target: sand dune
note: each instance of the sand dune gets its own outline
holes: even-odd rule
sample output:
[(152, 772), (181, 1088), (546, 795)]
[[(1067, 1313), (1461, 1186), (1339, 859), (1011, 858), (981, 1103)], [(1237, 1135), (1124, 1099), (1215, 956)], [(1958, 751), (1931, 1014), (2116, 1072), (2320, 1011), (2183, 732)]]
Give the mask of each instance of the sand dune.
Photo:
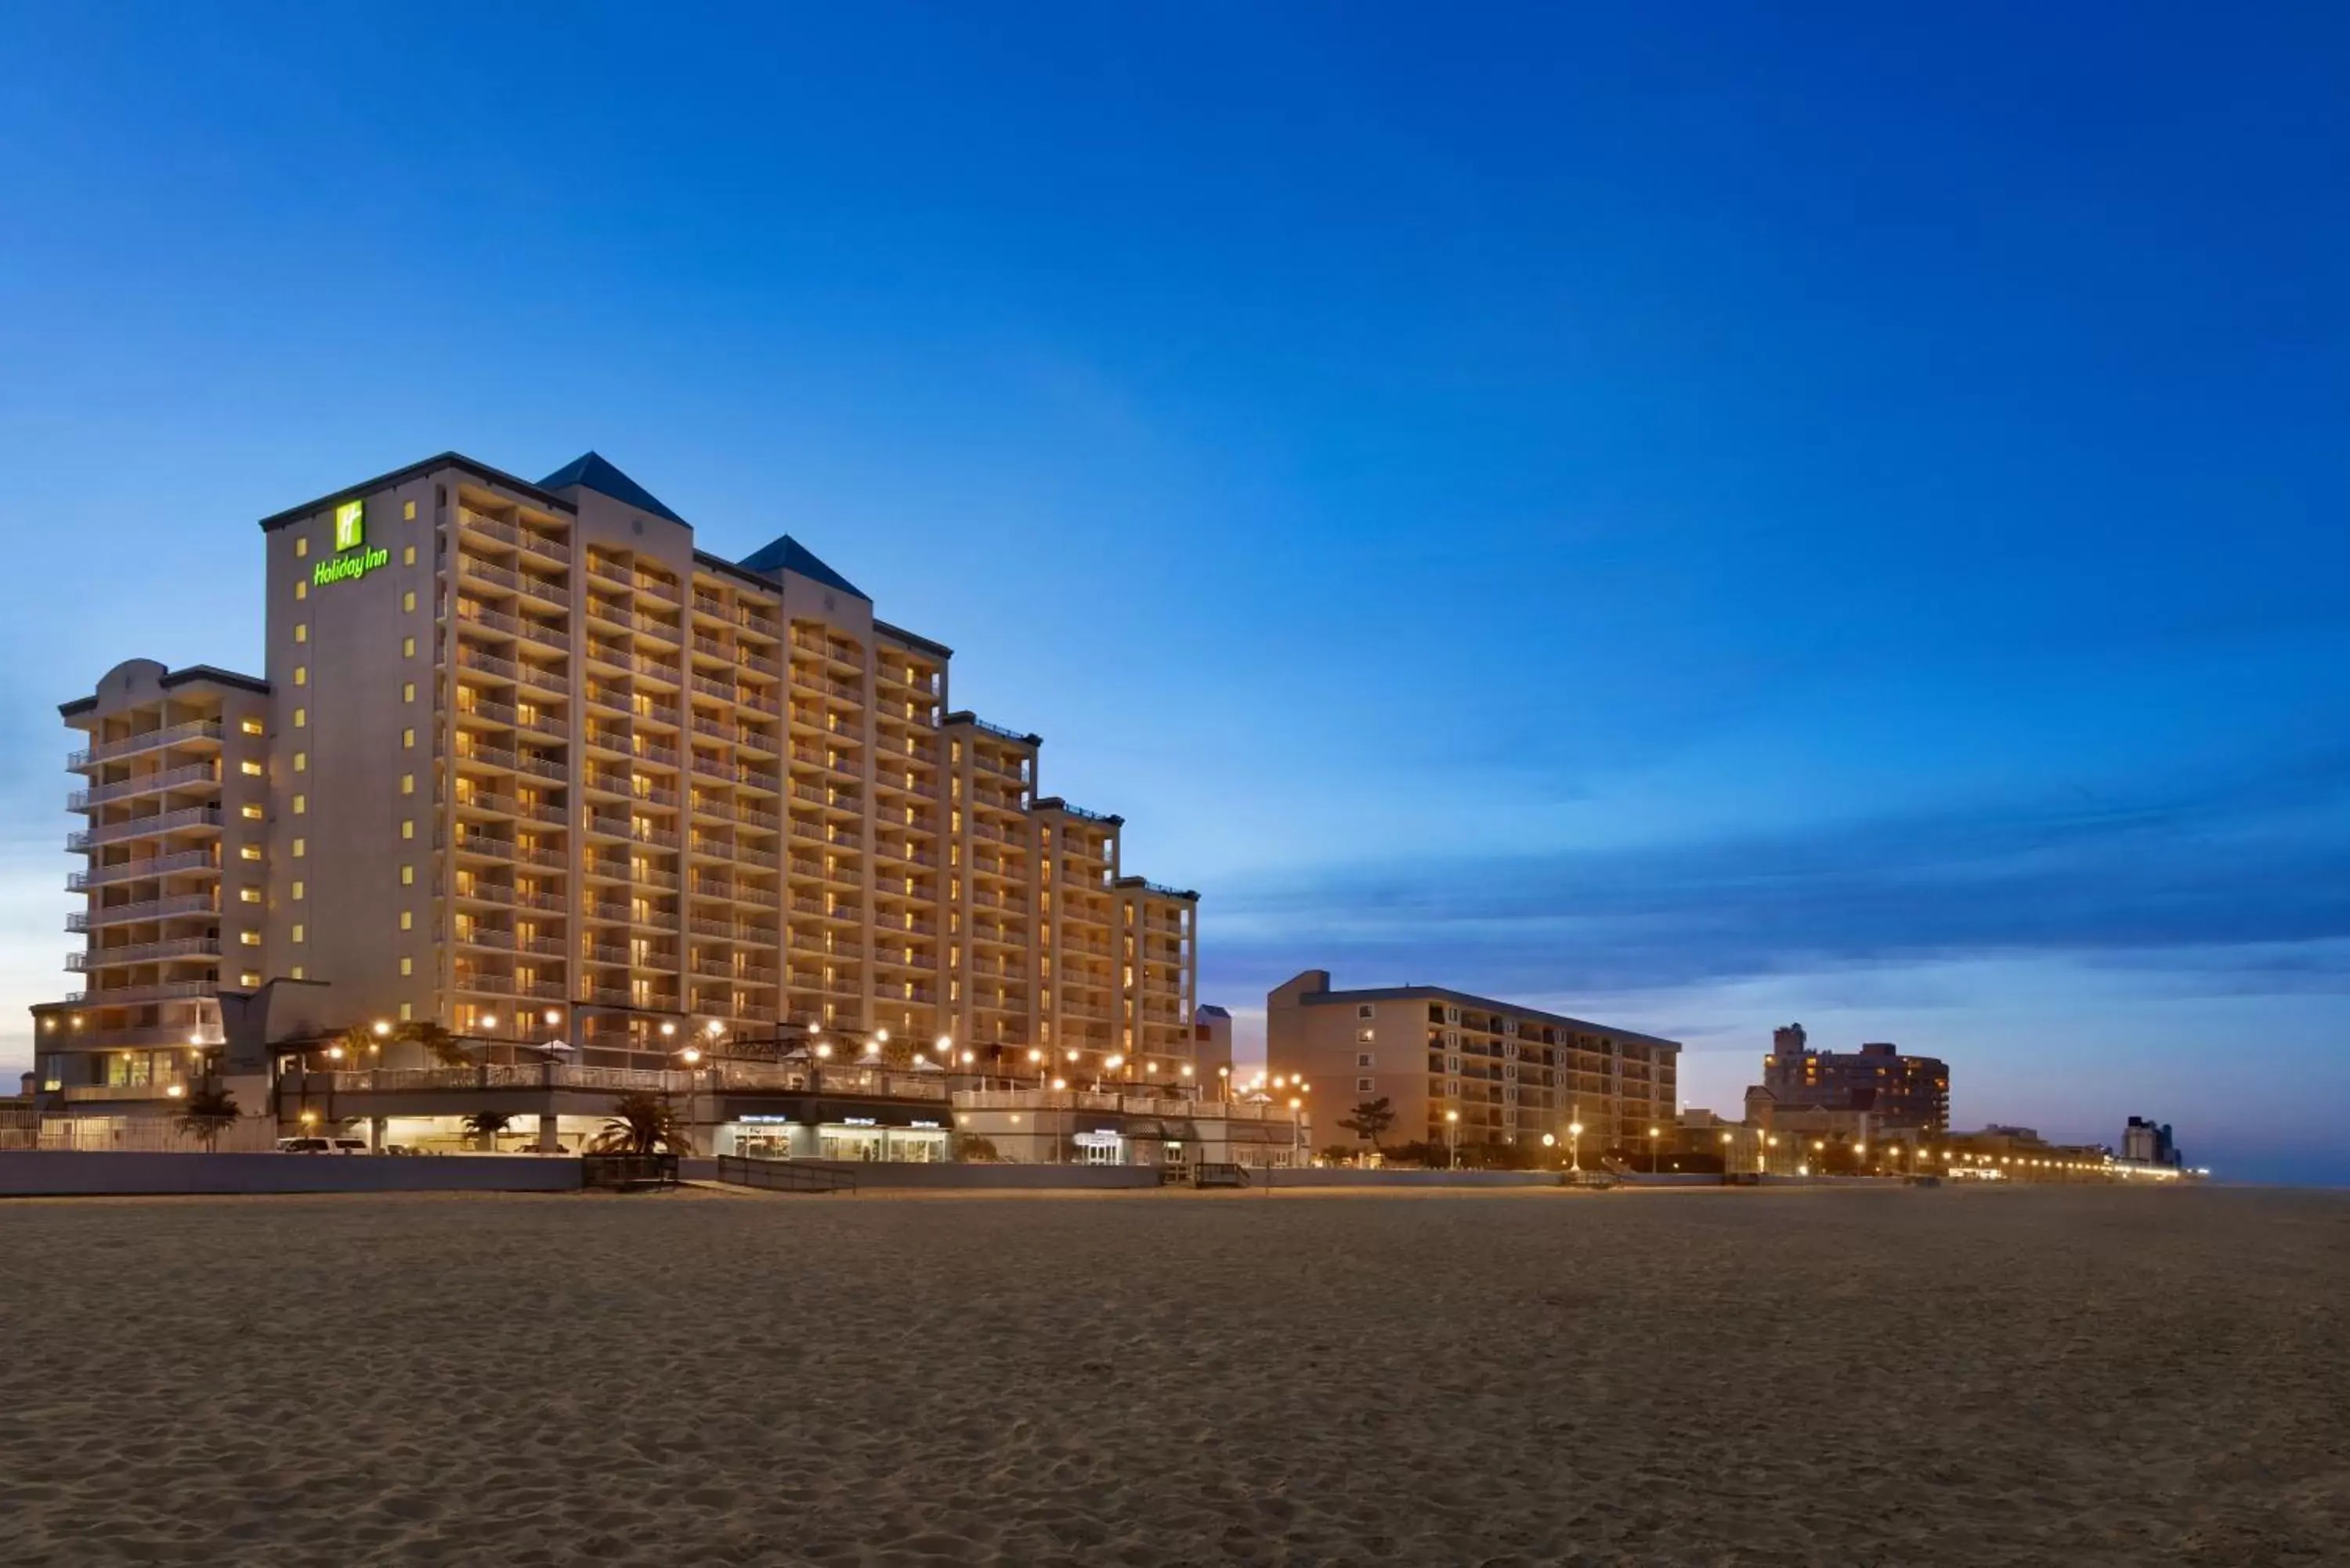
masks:
[(900, 1199), (509, 1197), (22, 1202), (0, 1206), (0, 1563), (14, 1564), (1346, 1563), (2020, 1564), (2350, 1563), (2350, 1199), (2310, 1193), (2046, 1191)]

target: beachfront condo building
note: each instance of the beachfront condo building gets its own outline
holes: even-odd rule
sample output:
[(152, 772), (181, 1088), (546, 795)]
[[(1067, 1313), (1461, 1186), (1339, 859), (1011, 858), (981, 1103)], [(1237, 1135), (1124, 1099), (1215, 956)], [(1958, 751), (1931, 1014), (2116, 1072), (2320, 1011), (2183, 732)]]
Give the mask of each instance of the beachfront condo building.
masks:
[(1040, 788), (1040, 738), (952, 706), (949, 647), (880, 619), (869, 597), (789, 535), (737, 562), (699, 550), (688, 522), (592, 452), (536, 484), (447, 452), (263, 518), (266, 607), (264, 675), (128, 660), (60, 710), (76, 734), (73, 852), (81, 990), (34, 1012), (43, 1087), (93, 1100), (193, 1076), (223, 1042), (223, 997), (298, 982), (308, 1030), (428, 1022), (493, 1047), (557, 1047), (583, 1066), (665, 1067), (683, 1040), (782, 1044), (816, 1030), (950, 1047), (972, 1072), (1043, 1047), (1085, 1065), (1123, 1056), (1140, 1076), (1172, 1080), (1195, 1044), (1198, 897), (1125, 872), (1118, 816), (1084, 809)]
[(1902, 1054), (1890, 1043), (1866, 1044), (1856, 1053), (1814, 1051), (1800, 1023), (1776, 1028), (1772, 1051), (1764, 1057), (1762, 1083), (1746, 1092), (1746, 1119), (1758, 1126), (1802, 1130), (1943, 1130), (1949, 1128), (1950, 1067), (1940, 1059)]
[(1677, 1120), (1677, 1042), (1430, 985), (1333, 991), (1329, 971), (1304, 971), (1269, 994), (1266, 1029), (1268, 1073), (1306, 1080), (1325, 1134), (1363, 1102), (1385, 1098), (1395, 1116), (1387, 1142), (1455, 1142), (1460, 1146), (1535, 1143), (1548, 1133), (1563, 1147), (1577, 1124), (1584, 1154), (1646, 1148)]

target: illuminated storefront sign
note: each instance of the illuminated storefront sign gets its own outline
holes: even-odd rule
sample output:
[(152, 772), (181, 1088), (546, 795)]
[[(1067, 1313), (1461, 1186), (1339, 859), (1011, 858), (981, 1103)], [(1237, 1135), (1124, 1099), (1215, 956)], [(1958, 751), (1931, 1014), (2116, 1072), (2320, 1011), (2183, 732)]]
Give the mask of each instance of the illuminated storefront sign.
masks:
[(389, 549), (380, 547), (369, 548), (365, 543), (365, 503), (362, 498), (338, 505), (334, 516), (334, 549), (341, 553), (333, 558), (317, 563), (313, 567), (312, 587), (321, 587), (338, 581), (356, 579), (389, 563)]

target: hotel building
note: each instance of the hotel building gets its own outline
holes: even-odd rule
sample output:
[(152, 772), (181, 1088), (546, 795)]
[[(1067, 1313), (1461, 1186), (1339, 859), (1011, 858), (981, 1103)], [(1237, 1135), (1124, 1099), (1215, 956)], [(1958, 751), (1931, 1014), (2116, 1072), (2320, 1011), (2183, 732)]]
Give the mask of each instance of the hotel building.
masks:
[(1940, 1059), (1903, 1054), (1892, 1044), (1866, 1044), (1856, 1053), (1814, 1052), (1800, 1023), (1774, 1030), (1773, 1049), (1763, 1061), (1763, 1082), (1746, 1093), (1746, 1117), (1756, 1126), (1794, 1130), (1871, 1132), (1908, 1128), (1932, 1132), (1948, 1129), (1950, 1070)]
[(1565, 1144), (1570, 1124), (1581, 1123), (1584, 1154), (1649, 1147), (1649, 1127), (1667, 1128), (1676, 1121), (1678, 1043), (1450, 990), (1425, 985), (1334, 992), (1328, 971), (1306, 971), (1268, 994), (1267, 1071), (1306, 1079), (1326, 1130), (1366, 1100), (1386, 1097), (1397, 1116), (1388, 1140), (1501, 1144), (1537, 1141), (1548, 1132)]
[(580, 1067), (664, 1069), (683, 1038), (775, 1047), (817, 1029), (931, 1046), (942, 1034), (973, 1074), (1040, 1047), (1092, 1064), (1117, 1056), (1167, 1080), (1195, 1046), (1197, 897), (1125, 872), (1119, 819), (1042, 793), (1039, 738), (952, 706), (948, 647), (877, 618), (870, 597), (788, 535), (736, 562), (699, 550), (687, 521), (592, 452), (536, 484), (448, 452), (262, 519), (267, 596), (264, 676), (129, 660), (60, 711), (79, 736), (72, 836), (83, 990), (33, 1011), (43, 1090), (76, 1101), (154, 1097), (221, 1051), (224, 1021), (273, 1012), (248, 999), (277, 983), (297, 990), (307, 1030), (428, 1020), (492, 1047), (558, 1045)]

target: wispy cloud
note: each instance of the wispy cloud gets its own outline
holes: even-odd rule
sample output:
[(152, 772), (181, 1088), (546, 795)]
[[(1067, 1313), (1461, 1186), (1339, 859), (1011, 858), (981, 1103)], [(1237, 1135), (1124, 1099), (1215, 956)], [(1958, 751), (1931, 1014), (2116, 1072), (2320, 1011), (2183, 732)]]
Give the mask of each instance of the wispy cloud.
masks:
[(1990, 955), (2073, 953), (2118, 964), (2161, 950), (2200, 949), (2215, 986), (2231, 984), (2213, 950), (2236, 950), (2273, 985), (2329, 986), (2341, 980), (2338, 952), (2300, 948), (2350, 935), (2350, 751), (2334, 751), (2252, 774), (2117, 797), (2078, 795), (1633, 847), (1438, 859), (1377, 855), (1354, 865), (1269, 876), (1219, 900), (1217, 980), (1251, 988), (1310, 962), (1388, 980), (1437, 979), (1517, 993), (1572, 986), (1617, 992), (1767, 975)]

